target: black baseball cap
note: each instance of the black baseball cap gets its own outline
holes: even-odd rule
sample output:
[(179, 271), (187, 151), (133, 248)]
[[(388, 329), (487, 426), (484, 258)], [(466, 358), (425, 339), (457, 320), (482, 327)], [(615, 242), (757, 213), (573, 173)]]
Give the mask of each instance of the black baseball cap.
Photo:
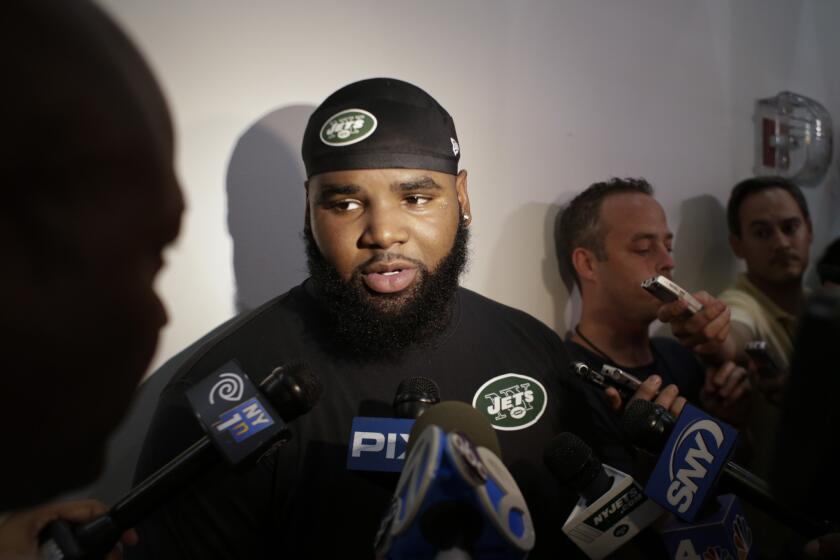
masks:
[(454, 175), (458, 173), (460, 149), (452, 117), (438, 102), (422, 89), (406, 82), (390, 78), (372, 78), (347, 85), (330, 95), (312, 114), (307, 125), (302, 144), (302, 155), (308, 178), (324, 172), (344, 170), (395, 168), (411, 168), (431, 170)]

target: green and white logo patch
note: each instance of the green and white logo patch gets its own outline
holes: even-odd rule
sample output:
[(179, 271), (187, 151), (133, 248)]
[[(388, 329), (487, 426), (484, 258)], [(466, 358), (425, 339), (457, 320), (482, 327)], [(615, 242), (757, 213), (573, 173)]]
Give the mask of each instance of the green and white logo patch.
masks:
[(535, 424), (544, 413), (547, 403), (547, 397), (545, 389), (540, 382), (528, 376), (512, 373), (508, 373), (491, 379), (481, 386), (475, 394), (472, 405), (486, 416), (495, 429), (506, 431), (520, 430)]
[(323, 143), (332, 146), (344, 146), (359, 142), (369, 137), (376, 129), (378, 123), (376, 117), (369, 112), (361, 109), (348, 109), (340, 112), (327, 119), (321, 129), (319, 137)]

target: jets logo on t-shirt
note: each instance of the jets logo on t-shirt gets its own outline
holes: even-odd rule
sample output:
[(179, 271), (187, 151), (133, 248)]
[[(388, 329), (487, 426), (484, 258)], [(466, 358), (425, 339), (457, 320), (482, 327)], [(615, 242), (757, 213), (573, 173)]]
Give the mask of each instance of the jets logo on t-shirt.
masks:
[(475, 394), (473, 400), (473, 407), (485, 414), (495, 429), (506, 431), (518, 430), (526, 428), (536, 423), (544, 412), (547, 404), (546, 392), (542, 384), (535, 379), (527, 376), (513, 373), (508, 373), (491, 379), (481, 386)]

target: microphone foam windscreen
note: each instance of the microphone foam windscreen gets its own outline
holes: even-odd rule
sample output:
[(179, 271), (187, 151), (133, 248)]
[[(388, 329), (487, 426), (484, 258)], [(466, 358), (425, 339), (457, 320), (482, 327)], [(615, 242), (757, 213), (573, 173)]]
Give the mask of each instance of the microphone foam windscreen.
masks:
[(311, 369), (309, 365), (303, 362), (299, 362), (288, 365), (284, 368), (285, 374), (293, 378), (298, 387), (301, 403), (309, 409), (315, 405), (323, 392), (323, 386), (319, 378)]
[(647, 400), (637, 399), (628, 404), (622, 418), (622, 425), (625, 431), (633, 442), (645, 439), (649, 429), (649, 425), (656, 411), (656, 404)]
[(418, 376), (405, 379), (400, 383), (396, 392), (395, 403), (402, 402), (406, 400), (423, 400), (427, 402), (433, 402), (437, 403), (440, 399), (438, 386), (434, 381), (426, 377)]
[(323, 387), (319, 378), (306, 363), (298, 362), (275, 369), (260, 385), (272, 404), (283, 419), (288, 422), (310, 411), (318, 401), (323, 391)]
[(664, 407), (655, 403), (641, 399), (637, 399), (628, 405), (622, 418), (622, 428), (632, 444), (654, 454), (661, 452), (677, 420)]
[(580, 492), (589, 486), (601, 473), (603, 469), (601, 462), (586, 443), (573, 433), (565, 432), (554, 437), (546, 448), (544, 454), (544, 462), (548, 468), (560, 482), (570, 487), (577, 492)]
[(412, 443), (428, 425), (436, 425), (445, 432), (456, 431), (466, 436), (475, 446), (483, 446), (501, 459), (501, 451), (497, 436), (493, 428), (485, 417), (469, 404), (457, 401), (444, 401), (429, 408), (415, 423), (410, 434), (407, 453), (411, 451)]

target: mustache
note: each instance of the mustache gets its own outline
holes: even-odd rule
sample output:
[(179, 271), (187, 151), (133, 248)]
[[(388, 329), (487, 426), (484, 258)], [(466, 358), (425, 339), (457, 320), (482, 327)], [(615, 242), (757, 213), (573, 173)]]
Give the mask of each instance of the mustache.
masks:
[(411, 263), (421, 270), (425, 270), (427, 268), (422, 261), (391, 252), (386, 252), (375, 255), (355, 268), (354, 272), (360, 274), (362, 270), (371, 265), (382, 263), (386, 264), (395, 261), (402, 261)]
[(778, 264), (787, 261), (791, 260), (800, 261), (802, 260), (797, 254), (789, 252), (783, 252), (774, 254), (771, 259), (771, 264)]

